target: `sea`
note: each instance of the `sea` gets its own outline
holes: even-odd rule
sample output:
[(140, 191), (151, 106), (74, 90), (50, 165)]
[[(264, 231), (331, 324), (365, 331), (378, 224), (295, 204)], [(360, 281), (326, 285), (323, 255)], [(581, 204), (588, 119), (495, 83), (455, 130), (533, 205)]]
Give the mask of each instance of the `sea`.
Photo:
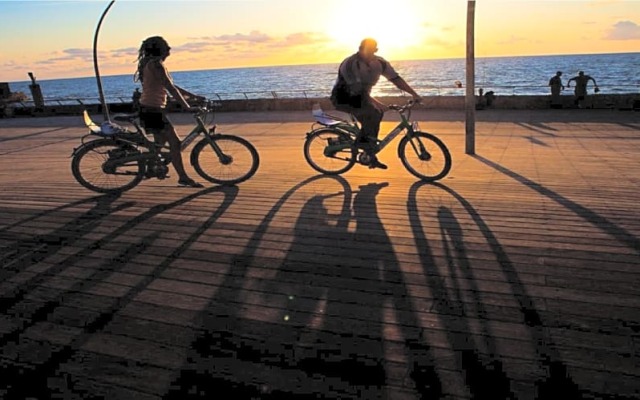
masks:
[[(558, 71), (562, 71), (564, 84), (581, 70), (596, 79), (602, 94), (617, 94), (640, 93), (640, 53), (615, 53), (610, 54), (529, 56), (509, 57), (484, 57), (475, 59), (475, 80), (476, 90), (482, 88), (484, 92), (492, 91), (497, 95), (537, 95), (549, 93), (548, 80)], [(321, 98), (329, 95), (337, 75), (338, 62), (325, 64), (215, 69), (188, 71), (175, 71), (171, 73), (175, 83), (190, 91), (218, 100), (271, 98)], [(398, 73), (419, 93), (424, 96), (465, 95), (465, 58), (424, 60), (398, 61), (389, 60)], [(86, 104), (98, 103), (99, 96), (96, 80), (94, 76), (66, 79), (38, 80), (46, 103), (77, 104), (78, 99)], [(102, 83), (105, 96), (108, 102), (129, 102), (139, 83), (133, 81), (133, 74), (102, 76)], [(374, 96), (393, 96), (401, 93), (382, 77), (373, 92)], [(29, 81), (9, 82), (11, 92), (22, 91), (30, 97)]]

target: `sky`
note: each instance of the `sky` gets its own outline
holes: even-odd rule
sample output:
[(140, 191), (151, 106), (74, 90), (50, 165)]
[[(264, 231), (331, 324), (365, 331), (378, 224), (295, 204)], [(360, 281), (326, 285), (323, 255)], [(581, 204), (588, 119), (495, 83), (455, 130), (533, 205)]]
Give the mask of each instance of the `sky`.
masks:
[[(117, 0), (103, 22), (98, 41), (98, 59), (102, 75), (134, 74), (138, 47), (147, 36), (162, 35), (172, 47), (172, 54), (165, 62), (171, 71), (260, 66), (336, 63), (355, 52), (362, 38), (372, 37), (378, 40), (379, 55), (391, 61), (465, 57), (467, 0), (124, 0)], [(640, 0), (477, 0), (475, 20), (475, 57), (639, 52), (640, 48)], [(27, 73), (32, 71), (38, 80), (93, 76), (92, 49), (94, 34), (99, 18), (110, 1), (104, 0), (0, 0), (0, 83), (29, 80)]]

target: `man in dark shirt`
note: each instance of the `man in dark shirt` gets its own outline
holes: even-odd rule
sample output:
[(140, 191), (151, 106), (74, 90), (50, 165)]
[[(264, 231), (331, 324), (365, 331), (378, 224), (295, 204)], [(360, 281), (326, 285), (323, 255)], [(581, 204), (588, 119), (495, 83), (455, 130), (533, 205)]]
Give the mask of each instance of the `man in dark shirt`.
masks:
[(401, 90), (410, 93), (416, 101), (420, 101), (420, 96), (404, 81), (387, 61), (381, 57), (374, 55), (377, 51), (377, 43), (374, 39), (369, 38), (362, 40), (358, 52), (346, 58), (340, 65), (337, 79), (332, 91), (331, 100), (336, 109), (353, 114), (362, 125), (362, 137), (358, 138), (360, 142), (367, 144), (367, 151), (371, 157), (370, 168), (388, 168), (383, 163), (379, 162), (374, 154), (381, 121), (386, 107), (370, 95), (372, 89), (376, 84), (381, 76), (383, 76)]
[(560, 96), (561, 90), (564, 90), (564, 86), (561, 79), (562, 73), (561, 71), (557, 71), (555, 76), (554, 76), (549, 80), (549, 84), (551, 91), (551, 107), (557, 107), (561, 104), (560, 100)]
[(581, 102), (586, 99), (587, 91), (587, 86), (589, 81), (592, 80), (595, 86), (594, 92), (599, 93), (599, 89), (595, 79), (588, 75), (585, 75), (583, 71), (579, 71), (579, 75), (568, 80), (567, 87), (570, 87), (572, 81), (576, 81), (575, 90), (575, 104), (578, 108), (582, 108)]

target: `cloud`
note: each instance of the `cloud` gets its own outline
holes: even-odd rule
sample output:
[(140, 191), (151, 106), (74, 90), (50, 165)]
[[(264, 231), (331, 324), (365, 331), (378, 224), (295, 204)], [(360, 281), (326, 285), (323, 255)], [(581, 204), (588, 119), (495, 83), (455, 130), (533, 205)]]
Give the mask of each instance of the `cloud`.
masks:
[(84, 48), (71, 48), (67, 49), (64, 49), (62, 52), (72, 57), (76, 56), (79, 57), (83, 57), (89, 55), (89, 57), (92, 53), (92, 49)]
[(134, 47), (129, 47), (125, 48), (117, 49), (109, 51), (109, 55), (116, 57), (132, 56), (137, 57), (139, 49)]
[[(258, 30), (207, 36), (190, 37), (184, 42), (174, 43), (170, 64), (189, 69), (195, 64), (203, 65), (209, 63), (229, 65), (238, 64), (251, 64), (259, 60), (269, 60), (273, 62), (274, 57), (288, 57), (292, 55), (311, 60), (311, 55), (321, 54), (323, 50), (331, 43), (331, 38), (322, 32), (304, 31), (285, 35), (273, 36)], [(40, 60), (30, 62), (47, 71), (62, 71), (66, 74), (80, 69), (90, 71), (93, 59), (93, 50), (89, 48), (67, 48), (42, 55)], [(123, 71), (130, 68), (138, 53), (138, 47), (125, 47), (113, 49), (101, 49), (98, 53), (100, 64), (103, 68), (103, 72), (110, 73)]]
[(235, 42), (250, 43), (263, 43), (272, 40), (271, 37), (257, 30), (253, 30), (248, 34), (244, 34), (238, 33), (231, 35), (227, 35), (215, 36), (214, 39), (217, 42), (227, 42), (231, 43)]
[(174, 47), (172, 52), (192, 52), (196, 53), (204, 50), (210, 47), (215, 46), (215, 43), (210, 41), (201, 41), (199, 42), (190, 42)]
[(187, 39), (194, 40), (174, 47), (175, 52), (193, 52), (195, 53), (208, 50), (217, 47), (225, 47), (237, 45), (245, 46), (248, 44), (261, 44), (268, 43), (275, 40), (268, 35), (254, 29), (247, 34), (240, 33), (203, 37), (192, 37)]
[(301, 32), (297, 33), (291, 34), (281, 39), (275, 39), (272, 44), (272, 47), (291, 47), (295, 46), (316, 45), (322, 44), (330, 41), (330, 38), (326, 35), (321, 33), (315, 32)]
[(610, 40), (635, 40), (640, 39), (640, 25), (637, 24), (631, 21), (619, 21), (610, 28), (605, 37), (605, 39)]
[(216, 36), (204, 37), (195, 37), (189, 38), (193, 41), (179, 45), (174, 48), (176, 53), (183, 52), (191, 52), (196, 53), (209, 50), (224, 49), (225, 51), (256, 50), (264, 47), (273, 48), (280, 48), (323, 44), (330, 41), (329, 37), (322, 33), (316, 32), (299, 32), (290, 34), (284, 37), (273, 37), (255, 30), (247, 34), (243, 33), (228, 34)]
[(92, 49), (84, 48), (70, 48), (57, 52), (53, 53), (57, 57), (53, 57), (43, 60), (36, 61), (35, 64), (40, 65), (53, 65), (58, 63), (62, 63), (70, 61), (81, 61), (83, 62), (92, 61), (93, 58), (92, 53)]

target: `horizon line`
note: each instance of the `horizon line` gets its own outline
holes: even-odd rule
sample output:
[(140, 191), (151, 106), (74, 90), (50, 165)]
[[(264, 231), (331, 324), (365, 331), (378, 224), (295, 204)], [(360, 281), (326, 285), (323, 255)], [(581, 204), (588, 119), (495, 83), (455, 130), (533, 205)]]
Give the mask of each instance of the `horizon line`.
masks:
[[(243, 66), (228, 67), (200, 69), (192, 69), (174, 70), (170, 73), (193, 72), (219, 70), (252, 69), (279, 67), (309, 66), (320, 65), (338, 64), (339, 60), (335, 62), (324, 62), (296, 64), (286, 64)], [(617, 52), (595, 53), (575, 53), (565, 54), (511, 55), (485, 56), (475, 57), (476, 60), (480, 59), (501, 58), (534, 57), (580, 56), (608, 55), (631, 54), (640, 54), (640, 51), (634, 51), (632, 52)], [(411, 59), (389, 60), (393, 62), (437, 61), (444, 60), (457, 60), (464, 59), (467, 57), (445, 57), (441, 58), (433, 58)], [(58, 78), (50, 78), (37, 81), (66, 80), (89, 78), (94, 78), (96, 74), (92, 75)], [(133, 73), (129, 74), (123, 74), (101, 75), (101, 77), (113, 77), (133, 75)], [(30, 80), (22, 80), (18, 81), (5, 81), (8, 83), (19, 83), (30, 82)]]

